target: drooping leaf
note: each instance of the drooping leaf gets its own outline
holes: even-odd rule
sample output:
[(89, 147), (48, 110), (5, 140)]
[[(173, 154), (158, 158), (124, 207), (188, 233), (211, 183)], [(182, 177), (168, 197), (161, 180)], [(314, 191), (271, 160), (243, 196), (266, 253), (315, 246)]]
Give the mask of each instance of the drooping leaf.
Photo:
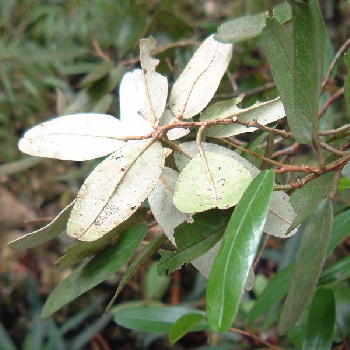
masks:
[(79, 241), (75, 243), (67, 248), (64, 255), (59, 258), (57, 262), (60, 268), (65, 268), (73, 265), (92, 255), (93, 255), (100, 251), (109, 245), (114, 243), (119, 236), (121, 234), (127, 229), (132, 226), (143, 221), (145, 209), (141, 208), (125, 221), (117, 227), (113, 229), (105, 235), (97, 240), (93, 241)]
[(88, 113), (61, 116), (40, 124), (28, 130), (20, 140), (18, 146), (21, 151), (34, 156), (45, 157), (67, 160), (74, 160), (79, 161), (88, 160), (108, 155), (124, 145), (124, 142), (115, 138), (125, 136), (123, 133), (124, 128), (119, 120), (109, 115)]
[(228, 330), (235, 318), (243, 295), (250, 268), (253, 262), (260, 240), (267, 215), (269, 202), (273, 187), (274, 179), (274, 172), (270, 170), (260, 173), (251, 183), (243, 195), (236, 208), (232, 216), (226, 229), (221, 247), (213, 266), (208, 280), (207, 295), (207, 312), (209, 324), (213, 330), (224, 331)]
[(279, 333), (283, 334), (292, 328), (301, 316), (314, 294), (317, 282), (320, 275), (326, 254), (326, 251), (332, 228), (333, 209), (331, 200), (326, 199), (318, 206), (310, 217), (301, 225), (300, 229), (302, 237), (297, 256), (291, 284), (286, 300), (284, 304), (278, 326)]
[(191, 313), (184, 315), (177, 320), (173, 325), (170, 330), (169, 335), (169, 339), (171, 343), (175, 343), (176, 342), (180, 339), (187, 333), (191, 331), (200, 321), (204, 319), (204, 315), (203, 314), (195, 313)]
[[(268, 217), (265, 224), (264, 231), (267, 233), (277, 237), (286, 238), (294, 234), (296, 231), (287, 232), (296, 215), (294, 210), (290, 202), (289, 196), (284, 191), (274, 191), (271, 197)], [(221, 154), (234, 159), (240, 163), (243, 167), (249, 171), (253, 178), (259, 174), (260, 170), (247, 160), (235, 152), (219, 145), (211, 143), (203, 142), (202, 145), (204, 151), (207, 151)], [(190, 158), (181, 153), (176, 151), (174, 155), (177, 168), (181, 171), (190, 162)], [(194, 156), (198, 154), (198, 148), (195, 142), (186, 142), (178, 145), (188, 153)]]
[(220, 43), (210, 36), (200, 45), (183, 71), (174, 84), (169, 99), (169, 107), (174, 117), (179, 117), (187, 119), (196, 115), (204, 109), (213, 97), (218, 87), (222, 77), (226, 70), (231, 59), (232, 53), (232, 45)]
[(128, 141), (123, 148), (115, 152), (98, 165), (87, 178), (78, 194), (77, 199), (68, 222), (67, 229), (68, 235), (84, 241), (92, 241), (98, 239), (123, 222), (134, 213), (152, 190), (156, 184), (161, 173), (164, 163), (164, 154), (163, 149), (158, 141), (148, 140), (143, 140), (139, 141)]
[(330, 350), (333, 340), (333, 331), (335, 323), (335, 300), (333, 292), (330, 290), (321, 288), (316, 291), (315, 296), (314, 296), (308, 318), (302, 350)]
[(157, 125), (160, 118), (165, 108), (168, 91), (168, 85), (167, 78), (156, 72), (155, 70), (160, 61), (151, 57), (151, 51), (156, 48), (157, 44), (156, 40), (152, 37), (140, 40), (140, 58), (142, 70), (142, 75), (145, 93), (145, 101), (143, 109), (138, 113), (144, 118), (150, 121), (153, 125)]
[(238, 162), (231, 157), (227, 157), (217, 153), (209, 152), (204, 152), (205, 156), (205, 163), (200, 155), (196, 155), (181, 172), (177, 181), (174, 194), (174, 205), (181, 211), (186, 213), (201, 212), (213, 208), (225, 209), (235, 205), (239, 200), (250, 182), (252, 178), (249, 172)]
[(148, 244), (144, 247), (130, 265), (120, 281), (117, 289), (113, 297), (106, 308), (106, 311), (108, 311), (121, 292), (138, 270), (144, 264), (146, 260), (150, 258), (166, 240), (166, 236), (163, 235), (154, 239)]
[(292, 266), (290, 266), (278, 272), (271, 280), (257, 300), (255, 302), (248, 315), (248, 322), (251, 323), (260, 316), (268, 311), (271, 307), (277, 303), (287, 294), (292, 276), (293, 271)]
[(334, 339), (336, 342), (340, 342), (344, 340), (350, 333), (350, 306), (349, 302), (350, 298), (350, 290), (348, 282), (344, 282), (338, 285), (332, 289), (334, 293), (335, 297), (336, 305), (336, 323), (334, 333)]
[[(312, 135), (318, 128), (318, 118), (319, 102), (323, 73), (325, 48), (325, 26), (322, 14), (320, 9), (319, 0), (310, 0), (307, 2), (291, 2), (293, 14), (293, 31), (294, 53), (293, 87), (294, 99), (294, 130), (291, 124), (292, 132), (297, 141), (301, 143), (307, 143), (311, 141)], [(297, 122), (300, 128), (295, 128)], [(287, 114), (289, 114), (288, 107)]]
[[(251, 122), (256, 121), (262, 125), (266, 125), (285, 117), (285, 113), (283, 104), (279, 98), (269, 101), (260, 103), (256, 103), (252, 106), (244, 109), (238, 108), (237, 105), (241, 100), (234, 99), (226, 101), (221, 101), (210, 106), (201, 113), (201, 119), (202, 121), (210, 119), (227, 118), (233, 116), (237, 117), (237, 118), (247, 122)], [(227, 137), (257, 130), (257, 127), (250, 127), (237, 123), (226, 125), (219, 125), (206, 128), (206, 135), (213, 137)]]
[[(121, 308), (115, 312), (114, 321), (118, 324), (126, 328), (143, 331), (161, 333), (168, 333), (177, 320), (181, 317), (187, 314), (197, 313), (203, 315), (204, 313), (198, 310), (195, 310), (188, 307), (180, 306), (171, 307), (169, 306), (133, 306)], [(203, 324), (199, 327), (202, 329), (207, 328)]]
[(32, 248), (45, 243), (49, 241), (57, 236), (65, 230), (69, 216), (71, 212), (74, 202), (74, 201), (66, 207), (47, 225), (42, 228), (29, 233), (24, 236), (10, 242), (9, 243), (9, 247), (16, 250)]
[(145, 277), (145, 293), (148, 300), (161, 300), (168, 288), (171, 281), (169, 276), (164, 275), (160, 275), (157, 270), (157, 262), (154, 262), (148, 269)]
[[(221, 238), (230, 216), (230, 212), (229, 212), (215, 210), (204, 213), (200, 213), (193, 216), (194, 223), (183, 223), (175, 229), (175, 237), (177, 248), (175, 252), (165, 251), (161, 252), (162, 257), (159, 263), (158, 268), (159, 273), (171, 273), (180, 268), (183, 264), (191, 262), (205, 253), (217, 243)], [(194, 265), (204, 276), (208, 277), (210, 269), (215, 257), (211, 255), (210, 257), (206, 256), (205, 260), (202, 264), (197, 260)]]
[(140, 244), (147, 231), (147, 226), (143, 224), (139, 224), (130, 228), (123, 234), (115, 245), (110, 247), (92, 259), (82, 265), (75, 270), (56, 287), (47, 299), (42, 312), (43, 317), (46, 317), (58, 310), (63, 306), (103, 281), (122, 267), (135, 251)]
[[(244, 16), (233, 19), (225, 22), (218, 27), (218, 33), (214, 36), (217, 40), (225, 42), (230, 42), (234, 43), (243, 41), (251, 39), (259, 36), (262, 32), (266, 25), (266, 21), (268, 18), (268, 13), (259, 13), (259, 14)], [(292, 18), (292, 13), (290, 5), (286, 2), (284, 2), (276, 6), (273, 10), (273, 16), (276, 20), (282, 24), (288, 21)]]
[(346, 279), (350, 278), (350, 256), (341, 259), (328, 267), (322, 274), (318, 282), (318, 285), (333, 284), (338, 283)]
[(260, 38), (259, 39), (259, 44), (267, 59), (272, 75), (277, 87), (278, 92), (284, 105), (286, 111), (288, 122), (295, 137), (302, 134), (302, 126), (294, 112), (293, 72), (293, 64), (294, 60), (293, 55), (293, 44), (291, 36), (285, 27), (276, 20), (269, 18)]

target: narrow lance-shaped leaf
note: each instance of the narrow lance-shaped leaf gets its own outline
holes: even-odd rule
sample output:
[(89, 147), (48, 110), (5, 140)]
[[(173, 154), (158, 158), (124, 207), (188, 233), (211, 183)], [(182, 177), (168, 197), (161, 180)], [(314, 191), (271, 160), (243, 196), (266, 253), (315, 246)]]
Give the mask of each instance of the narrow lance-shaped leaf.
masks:
[(143, 224), (139, 224), (128, 229), (121, 237), (115, 245), (108, 248), (98, 255), (75, 270), (56, 287), (50, 295), (45, 304), (42, 312), (43, 317), (47, 317), (68, 303), (106, 279), (112, 274), (122, 267), (135, 251), (140, 244), (147, 231), (147, 226)]
[(180, 173), (175, 189), (174, 196), (174, 205), (181, 211), (186, 213), (201, 212), (213, 208), (225, 209), (235, 205), (239, 200), (250, 182), (252, 178), (249, 172), (238, 162), (232, 158), (227, 157), (220, 154), (209, 152), (204, 152), (205, 156), (205, 162), (199, 154), (194, 157)]
[(28, 130), (20, 140), (18, 146), (21, 151), (34, 156), (45, 157), (67, 160), (84, 161), (108, 155), (124, 145), (123, 141), (116, 139), (125, 135), (123, 133), (124, 128), (119, 120), (110, 115), (89, 113), (83, 114), (67, 115), (49, 120), (36, 126)]
[(350, 256), (346, 256), (346, 257), (341, 259), (328, 267), (322, 274), (318, 282), (318, 285), (333, 284), (339, 283), (340, 282), (346, 279), (350, 278)]
[(331, 349), (333, 340), (333, 332), (335, 324), (335, 298), (332, 290), (320, 288), (317, 291), (314, 296), (308, 318), (302, 350), (327, 350)]
[[(201, 113), (201, 119), (202, 121), (211, 119), (226, 118), (234, 116), (246, 122), (251, 122), (255, 121), (263, 125), (271, 123), (285, 117), (285, 113), (283, 104), (279, 98), (270, 101), (259, 103), (255, 103), (254, 105), (244, 109), (237, 107), (237, 104), (242, 100), (239, 98), (226, 101), (221, 101), (210, 106)], [(227, 137), (257, 130), (257, 127), (250, 127), (237, 123), (233, 123), (228, 125), (219, 125), (206, 128), (206, 135), (213, 137)]]
[(319, 108), (319, 103), (321, 84), (323, 76), (325, 36), (325, 26), (319, 4), (319, 0), (311, 0), (306, 3), (300, 2), (292, 2), (293, 18), (294, 63), (294, 81), (293, 83), (295, 120), (299, 122), (299, 128), (297, 132), (292, 130), (293, 134), (299, 142), (305, 143), (310, 142), (313, 133), (317, 132), (318, 124), (318, 120), (317, 116)]
[(27, 234), (13, 241), (9, 242), (9, 247), (16, 250), (32, 248), (47, 242), (54, 238), (64, 231), (66, 227), (68, 219), (72, 209), (74, 202), (73, 201), (59, 213), (57, 217), (47, 225), (37, 230)]
[(156, 184), (161, 173), (164, 163), (164, 154), (163, 149), (158, 141), (150, 140), (143, 140), (141, 141), (128, 141), (123, 148), (115, 152), (107, 158), (96, 167), (85, 181), (78, 194), (77, 199), (68, 222), (67, 229), (68, 235), (86, 241), (92, 241), (101, 237), (124, 221), (133, 214), (152, 190)]
[[(292, 236), (296, 231), (286, 232), (296, 216), (288, 195), (282, 191), (274, 191), (271, 197), (268, 216), (264, 228), (264, 232), (278, 237), (285, 238)], [(229, 157), (233, 158), (241, 164), (244, 168), (248, 170), (252, 177), (258, 176), (260, 170), (247, 160), (234, 151), (228, 149), (219, 145), (211, 143), (203, 142), (202, 145), (204, 151), (214, 152)], [(174, 153), (176, 165), (180, 171), (184, 169), (186, 165), (190, 162), (190, 158), (177, 151)], [(190, 154), (194, 156), (198, 154), (198, 148), (195, 142), (187, 142), (180, 144), (180, 147)], [(203, 263), (204, 259), (200, 259)]]
[(226, 229), (221, 247), (213, 266), (209, 277), (207, 291), (207, 312), (209, 324), (213, 330), (225, 332), (230, 327), (236, 316), (244, 291), (250, 268), (252, 264), (257, 251), (268, 211), (269, 200), (272, 193), (274, 178), (274, 171), (263, 171), (255, 178), (244, 193), (233, 214)]
[(173, 85), (169, 100), (169, 107), (174, 117), (178, 117), (188, 119), (200, 113), (207, 105), (213, 97), (218, 87), (222, 77), (228, 67), (232, 54), (232, 45), (220, 43), (211, 36), (204, 41), (196, 51), (184, 70)]
[(332, 202), (330, 199), (326, 199), (316, 208), (312, 216), (307, 219), (301, 226), (302, 236), (297, 256), (291, 285), (284, 304), (278, 326), (279, 333), (283, 334), (290, 330), (300, 317), (312, 298), (315, 291), (316, 285), (322, 269), (326, 254), (327, 247), (332, 227), (333, 211)]
[(189, 313), (179, 318), (171, 328), (169, 334), (169, 340), (173, 343), (177, 342), (180, 339), (187, 333), (193, 329), (200, 321), (204, 319), (204, 315), (203, 314), (195, 313)]

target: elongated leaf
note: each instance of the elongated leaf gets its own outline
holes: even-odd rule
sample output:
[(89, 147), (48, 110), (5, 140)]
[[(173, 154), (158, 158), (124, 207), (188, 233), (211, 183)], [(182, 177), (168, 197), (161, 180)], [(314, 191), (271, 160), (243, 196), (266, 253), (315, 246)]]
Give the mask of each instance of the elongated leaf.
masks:
[(283, 334), (291, 329), (301, 316), (314, 294), (317, 282), (320, 275), (325, 258), (328, 243), (332, 228), (333, 210), (331, 199), (323, 200), (315, 210), (312, 216), (303, 223), (300, 229), (303, 234), (299, 248), (291, 284), (286, 300), (284, 304), (278, 326), (279, 333)]
[(327, 248), (327, 257), (334, 250), (336, 246), (340, 244), (350, 233), (350, 209), (349, 209), (342, 212), (335, 217), (333, 224), (333, 226), (331, 238)]
[(333, 331), (335, 323), (335, 299), (332, 291), (330, 290), (321, 288), (317, 290), (313, 299), (309, 314), (302, 350), (330, 350), (333, 340)]
[(350, 290), (348, 282), (344, 282), (338, 285), (334, 288), (332, 288), (335, 296), (336, 306), (336, 323), (334, 333), (334, 339), (336, 342), (340, 342), (344, 340), (350, 333), (350, 306), (349, 302), (350, 298)]
[(68, 115), (52, 119), (46, 122), (40, 124), (28, 130), (20, 140), (18, 146), (22, 152), (35, 156), (53, 158), (65, 160), (74, 160), (79, 161), (88, 160), (108, 155), (123, 146), (124, 142), (116, 139), (117, 137), (125, 136), (123, 132), (124, 128), (119, 120), (109, 115), (89, 113), (82, 114)]
[(115, 152), (97, 166), (85, 181), (81, 189), (78, 194), (77, 199), (68, 222), (67, 229), (68, 235), (86, 241), (92, 241), (98, 239), (123, 222), (134, 213), (152, 190), (156, 184), (161, 173), (164, 163), (164, 154), (163, 149), (158, 141), (147, 140), (127, 142), (123, 148)]
[(207, 291), (207, 312), (209, 324), (213, 330), (224, 331), (228, 330), (235, 318), (243, 295), (250, 268), (253, 262), (260, 240), (267, 215), (269, 202), (273, 187), (274, 177), (273, 171), (263, 171), (254, 179), (245, 192), (237, 206), (229, 222), (224, 235), (224, 239), (219, 252), (213, 266), (209, 277)]
[(329, 284), (338, 283), (346, 279), (350, 278), (350, 256), (347, 256), (328, 267), (322, 274), (319, 280), (318, 285), (322, 285)]
[(59, 213), (57, 217), (47, 225), (42, 228), (27, 234), (13, 241), (9, 242), (9, 247), (16, 250), (24, 249), (28, 248), (32, 248), (47, 242), (54, 238), (64, 231), (66, 227), (68, 219), (72, 209), (74, 202), (73, 201)]
[[(218, 31), (215, 37), (219, 41), (236, 43), (254, 38), (260, 35), (266, 25), (266, 21), (268, 18), (268, 13), (259, 13), (259, 14), (244, 16), (233, 19), (226, 22), (219, 26)], [(291, 8), (289, 4), (285, 2), (278, 5), (273, 9), (273, 16), (278, 22), (283, 23), (289, 21), (292, 17), (292, 13)]]
[(42, 312), (43, 317), (46, 317), (58, 310), (63, 306), (103, 281), (122, 267), (135, 251), (140, 244), (147, 231), (147, 226), (143, 224), (139, 224), (128, 229), (121, 237), (115, 245), (105, 250), (101, 253), (75, 270), (56, 287), (47, 299)]
[(240, 163), (233, 159), (216, 153), (209, 152), (205, 152), (205, 158), (206, 166), (200, 155), (196, 155), (184, 169), (180, 174), (175, 188), (174, 197), (174, 205), (181, 211), (186, 213), (201, 212), (213, 208), (225, 209), (235, 205), (239, 200), (250, 182), (252, 178), (249, 172)]
[(67, 248), (64, 255), (58, 259), (57, 263), (58, 263), (60, 268), (64, 268), (73, 265), (90, 256), (98, 252), (109, 245), (114, 243), (119, 235), (123, 233), (127, 229), (132, 226), (143, 221), (145, 212), (145, 209), (141, 208), (129, 218), (117, 227), (112, 230), (102, 237), (97, 240), (93, 241), (79, 241), (75, 243)]
[(2, 349), (5, 350), (16, 350), (16, 347), (13, 342), (9, 335), (4, 327), (0, 321), (0, 333), (2, 345)]
[(267, 19), (267, 24), (259, 40), (259, 45), (262, 49), (268, 61), (272, 75), (277, 87), (280, 96), (285, 108), (289, 125), (290, 125), (293, 135), (299, 139), (302, 134), (302, 124), (297, 118), (294, 112), (293, 68), (294, 63), (293, 50), (293, 44), (292, 39), (289, 33), (282, 24), (273, 19)]
[[(288, 195), (282, 191), (274, 191), (271, 197), (268, 217), (265, 224), (264, 232), (278, 237), (285, 238), (289, 237), (297, 231), (286, 232), (296, 216)], [(224, 147), (211, 143), (202, 142), (202, 144), (204, 151), (215, 152), (232, 158), (239, 162), (243, 167), (249, 171), (252, 177), (258, 176), (260, 170), (247, 160), (235, 152)], [(186, 165), (190, 162), (190, 159), (181, 153), (176, 151), (174, 155), (176, 165), (180, 171), (184, 169)], [(198, 148), (195, 142), (187, 142), (180, 144), (180, 147), (190, 154), (194, 156), (198, 154)]]
[(144, 264), (146, 260), (150, 258), (166, 240), (166, 236), (162, 235), (162, 236), (156, 238), (146, 245), (137, 256), (130, 265), (120, 281), (117, 289), (113, 297), (106, 308), (106, 311), (108, 311), (118, 297), (120, 293), (135, 274), (139, 269)]
[[(161, 252), (162, 257), (159, 263), (158, 270), (160, 274), (171, 273), (178, 269), (184, 264), (192, 261), (205, 253), (211, 248), (220, 240), (222, 236), (230, 216), (230, 211), (223, 212), (216, 210), (214, 210), (209, 212), (197, 214), (193, 217), (194, 223), (183, 223), (175, 229), (175, 237), (177, 248), (176, 252), (166, 251)], [(215, 257), (215, 255), (210, 259), (206, 259), (206, 263), (202, 265), (198, 263), (194, 265), (204, 276), (208, 277), (210, 269)]]
[[(285, 113), (283, 103), (278, 98), (267, 102), (257, 103), (250, 107), (243, 109), (237, 107), (237, 101), (239, 104), (240, 100), (234, 99), (226, 101), (221, 101), (210, 106), (201, 113), (201, 120), (224, 118), (235, 116), (243, 121), (250, 122), (256, 121), (261, 124), (264, 125), (271, 123), (285, 117)], [(248, 127), (238, 123), (234, 123), (230, 125), (219, 125), (210, 127), (206, 129), (206, 135), (213, 137), (227, 137), (257, 130), (255, 127)]]
[(231, 59), (232, 53), (232, 44), (223, 44), (217, 41), (211, 36), (205, 40), (196, 51), (184, 70), (173, 85), (169, 100), (169, 107), (172, 113), (175, 117), (190, 118), (201, 112), (208, 104), (214, 95), (218, 87), (222, 77), (226, 70)]
[(158, 262), (153, 262), (147, 271), (145, 281), (145, 295), (148, 300), (158, 300), (160, 301), (166, 292), (168, 288), (171, 281), (170, 276), (160, 275), (157, 270), (158, 268)]
[(169, 334), (169, 340), (173, 343), (177, 342), (180, 339), (187, 333), (193, 329), (200, 321), (204, 319), (204, 315), (196, 313), (191, 313), (183, 316), (178, 319), (171, 328)]
[[(192, 309), (188, 307), (178, 306), (174, 307), (166, 306), (134, 306), (130, 307), (125, 307), (118, 310), (115, 314), (114, 319), (116, 323), (124, 327), (132, 329), (150, 332), (164, 333), (168, 333), (175, 322), (181, 317), (190, 313), (197, 313), (203, 316), (203, 312)], [(202, 329), (206, 327), (203, 324)]]
[(156, 40), (152, 37), (140, 40), (140, 58), (141, 62), (143, 79), (145, 94), (145, 107), (139, 112), (142, 117), (150, 121), (153, 125), (157, 125), (160, 118), (165, 108), (168, 91), (168, 85), (167, 78), (154, 71), (160, 61), (151, 57), (151, 51), (156, 48), (157, 44)]
[[(317, 116), (319, 108), (319, 103), (321, 84), (323, 76), (325, 37), (325, 26), (319, 4), (319, 0), (310, 0), (307, 2), (291, 2), (293, 14), (293, 30), (294, 52), (294, 79), (293, 83), (294, 103), (294, 120), (300, 124), (298, 130), (294, 130), (291, 124), (293, 134), (299, 142), (304, 143), (310, 142), (312, 135), (318, 127), (318, 120)], [(287, 108), (287, 115), (289, 113)]]

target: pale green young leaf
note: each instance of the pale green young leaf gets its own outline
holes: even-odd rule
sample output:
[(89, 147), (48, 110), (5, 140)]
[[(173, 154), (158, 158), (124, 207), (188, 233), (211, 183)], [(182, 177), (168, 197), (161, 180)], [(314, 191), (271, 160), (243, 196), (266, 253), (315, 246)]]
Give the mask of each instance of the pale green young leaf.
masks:
[(249, 184), (252, 178), (249, 172), (238, 162), (232, 158), (217, 153), (209, 152), (204, 152), (206, 165), (200, 155), (196, 155), (180, 173), (175, 189), (174, 196), (174, 205), (181, 211), (185, 213), (201, 212), (213, 208), (225, 209), (237, 204), (243, 193)]
[(77, 199), (68, 222), (67, 229), (67, 234), (82, 241), (92, 241), (98, 239), (130, 217), (138, 208), (154, 187), (158, 180), (164, 165), (164, 152), (162, 147), (158, 141), (150, 140), (144, 140), (140, 141), (128, 141), (123, 148), (115, 152), (98, 165), (91, 173), (85, 181), (78, 194)]
[(274, 171), (263, 171), (253, 180), (243, 195), (236, 208), (232, 216), (226, 229), (221, 247), (213, 266), (208, 280), (207, 297), (207, 312), (209, 324), (213, 330), (226, 332), (236, 317), (249, 273), (252, 264), (257, 251), (268, 211), (269, 200), (272, 193), (274, 178)]
[(174, 117), (181, 117), (187, 119), (196, 115), (202, 111), (208, 104), (213, 97), (228, 66), (232, 55), (232, 45), (220, 43), (211, 36), (204, 40), (196, 51), (174, 84), (169, 99), (169, 107)]
[[(262, 125), (266, 125), (285, 117), (285, 113), (283, 104), (279, 98), (273, 100), (255, 104), (247, 108), (243, 109), (237, 107), (237, 103), (239, 103), (241, 99), (233, 99), (216, 103), (210, 106), (201, 113), (201, 121), (222, 118), (228, 118), (234, 116), (246, 122), (251, 122), (256, 121)], [(257, 130), (257, 127), (250, 127), (237, 123), (226, 125), (220, 125), (208, 127), (205, 132), (209, 137), (227, 137)]]
[(332, 200), (326, 199), (316, 208), (312, 215), (301, 225), (300, 229), (302, 236), (295, 264), (291, 285), (284, 304), (278, 326), (279, 333), (283, 334), (292, 328), (301, 316), (314, 294), (317, 282), (321, 272), (325, 258), (328, 244), (332, 228), (333, 212)]
[(13, 241), (9, 242), (9, 247), (16, 250), (32, 248), (45, 243), (49, 241), (57, 236), (63, 232), (66, 228), (67, 222), (73, 206), (74, 201), (66, 207), (47, 225), (43, 227)]
[(84, 161), (108, 155), (124, 145), (123, 141), (116, 139), (119, 137), (124, 136), (123, 132), (124, 128), (119, 120), (110, 115), (90, 113), (67, 115), (55, 118), (35, 126), (27, 131), (20, 140), (18, 146), (21, 151), (34, 156), (45, 157), (67, 160)]
[(158, 262), (153, 262), (151, 266), (148, 267), (145, 278), (145, 292), (147, 300), (161, 300), (168, 288), (171, 281), (170, 276), (160, 275), (157, 270), (158, 266)]
[(327, 350), (331, 349), (333, 341), (333, 332), (335, 324), (335, 298), (332, 290), (320, 288), (316, 292), (312, 302), (305, 331), (305, 335), (302, 347), (302, 350)]
[(169, 332), (169, 339), (171, 343), (175, 343), (176, 342), (180, 339), (187, 333), (191, 331), (200, 321), (204, 319), (205, 316), (203, 314), (195, 313), (191, 313), (184, 315), (181, 317), (174, 323)]
[[(284, 238), (292, 236), (296, 231), (287, 232), (289, 227), (293, 221), (296, 215), (294, 210), (290, 202), (289, 196), (284, 191), (274, 191), (271, 197), (268, 217), (265, 224), (264, 231), (265, 232), (274, 236)], [(203, 151), (207, 151), (221, 154), (234, 159), (240, 163), (243, 167), (249, 171), (252, 177), (258, 176), (260, 170), (251, 163), (236, 152), (224, 147), (212, 143), (202, 142)], [(176, 165), (179, 170), (183, 170), (190, 161), (190, 159), (180, 152), (176, 151), (174, 155)], [(194, 156), (198, 154), (198, 148), (195, 142), (187, 142), (180, 144), (180, 147), (190, 154)], [(203, 263), (205, 259), (201, 259)]]
[(55, 288), (46, 301), (42, 314), (44, 318), (59, 310), (63, 306), (103, 281), (123, 266), (132, 255), (140, 244), (142, 240), (147, 232), (147, 226), (143, 224), (139, 224), (130, 228), (123, 234), (115, 245), (110, 247), (76, 269)]

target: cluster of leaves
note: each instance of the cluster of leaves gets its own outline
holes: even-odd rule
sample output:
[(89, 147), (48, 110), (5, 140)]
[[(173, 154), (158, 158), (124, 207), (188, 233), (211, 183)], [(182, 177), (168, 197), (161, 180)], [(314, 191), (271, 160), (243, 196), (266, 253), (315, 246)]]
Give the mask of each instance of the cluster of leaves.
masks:
[[(123, 326), (135, 329), (169, 333), (171, 341), (176, 341), (191, 330), (209, 329), (221, 332), (228, 331), (239, 314), (244, 294), (254, 283), (254, 262), (263, 233), (282, 238), (301, 236), (296, 257), (288, 266), (277, 273), (252, 306), (246, 318), (251, 327), (265, 313), (273, 313), (271, 322), (277, 322), (279, 334), (286, 334), (298, 348), (302, 342), (303, 349), (330, 348), (333, 340), (340, 341), (349, 333), (348, 325), (333, 332), (336, 318), (345, 319), (335, 302), (340, 283), (349, 277), (347, 257), (338, 261), (322, 272), (325, 260), (349, 232), (349, 210), (342, 211), (333, 218), (333, 198), (341, 171), (350, 158), (346, 151), (347, 134), (336, 130), (321, 130), (319, 106), (324, 74), (326, 31), (318, 1), (282, 3), (270, 13), (238, 18), (223, 24), (216, 35), (205, 39), (172, 86), (168, 99), (168, 80), (156, 71), (159, 61), (151, 57), (157, 42), (151, 37), (140, 41), (140, 68), (124, 74), (120, 84), (120, 120), (109, 115), (92, 113), (70, 114), (47, 121), (27, 131), (19, 143), (19, 149), (30, 155), (82, 161), (106, 156), (86, 179), (75, 201), (69, 205), (47, 226), (10, 243), (14, 249), (34, 247), (55, 237), (67, 227), (67, 234), (81, 241), (70, 246), (59, 262), (61, 266), (70, 266), (92, 255), (59, 284), (45, 303), (42, 315), (47, 316), (106, 279), (134, 257), (119, 285), (115, 298), (141, 265), (163, 245), (166, 236), (177, 248), (173, 251), (162, 250), (158, 268), (160, 274), (173, 272), (186, 263), (191, 263), (208, 279), (206, 312), (184, 307), (178, 308), (135, 306), (114, 309), (115, 321)], [(242, 97), (209, 105), (231, 60), (234, 43), (256, 38), (269, 63), (280, 97), (244, 108), (238, 106)], [(274, 170), (260, 170), (230, 147), (222, 147), (219, 142), (236, 147), (232, 137), (260, 129), (313, 146), (318, 159), (318, 165), (288, 165), (263, 157), (264, 161), (277, 166)], [(141, 206), (146, 199), (153, 214), (164, 233), (135, 254), (147, 232)], [(274, 177), (289, 171), (309, 174), (298, 180), (294, 177), (282, 187), (294, 191), (291, 196), (282, 191), (273, 191), (276, 182), (283, 182), (284, 176)], [(276, 129), (276, 122), (286, 116), (291, 132)], [(199, 128), (195, 141), (175, 141), (191, 137), (190, 129)], [(338, 136), (332, 147), (323, 141), (322, 134), (331, 142), (334, 135)], [(275, 312), (285, 295), (287, 295), (280, 313)], [(321, 147), (333, 150), (332, 154), (323, 152)]]

